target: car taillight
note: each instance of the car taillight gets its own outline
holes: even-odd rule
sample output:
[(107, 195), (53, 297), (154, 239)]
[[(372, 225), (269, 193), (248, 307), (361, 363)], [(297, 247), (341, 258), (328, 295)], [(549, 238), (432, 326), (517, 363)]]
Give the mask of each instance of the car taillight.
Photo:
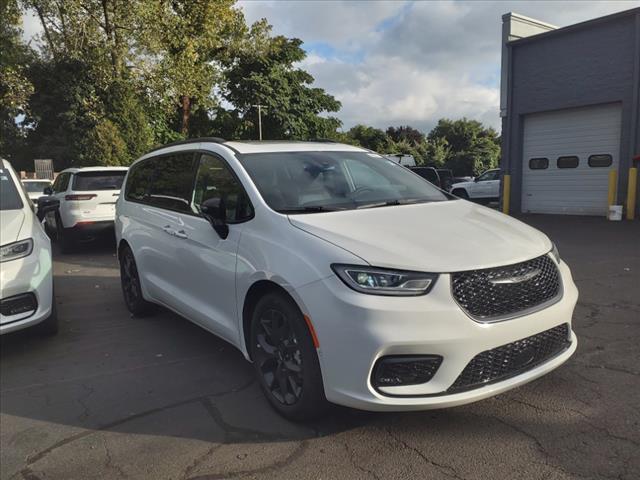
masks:
[(98, 195), (94, 194), (70, 194), (72, 195), (67, 195), (65, 196), (65, 200), (70, 201), (78, 201), (89, 200), (94, 198)]

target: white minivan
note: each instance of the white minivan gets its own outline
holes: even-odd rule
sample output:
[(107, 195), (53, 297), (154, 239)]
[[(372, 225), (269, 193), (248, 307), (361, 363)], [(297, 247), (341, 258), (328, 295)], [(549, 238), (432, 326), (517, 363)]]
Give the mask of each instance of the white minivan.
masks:
[(30, 328), (41, 334), (50, 335), (57, 333), (58, 327), (55, 301), (53, 291), (53, 274), (52, 255), (50, 241), (34, 212), (35, 208), (12, 167), (6, 160), (0, 159), (0, 335), (23, 329)]
[(152, 304), (163, 305), (236, 346), (254, 364), (258, 380), (271, 404), (288, 419), (305, 419), (320, 414), (328, 402), (369, 410), (412, 410), (447, 407), (476, 401), (524, 384), (558, 367), (572, 355), (578, 343), (570, 325), (578, 294), (568, 268), (547, 236), (515, 219), (445, 193), (406, 168), (369, 150), (335, 143), (225, 141), (207, 138), (178, 143), (149, 152), (131, 166), (116, 208), (116, 233), (124, 299), (134, 316), (153, 312)]

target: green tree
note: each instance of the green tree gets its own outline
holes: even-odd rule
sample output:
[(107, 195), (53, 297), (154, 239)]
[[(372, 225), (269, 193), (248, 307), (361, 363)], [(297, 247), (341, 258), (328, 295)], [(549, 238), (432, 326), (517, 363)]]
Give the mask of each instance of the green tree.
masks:
[(408, 125), (404, 126), (395, 127), (391, 126), (387, 128), (386, 133), (389, 138), (395, 142), (400, 142), (405, 141), (409, 143), (417, 145), (423, 143), (425, 140), (425, 135), (418, 130)]
[(215, 129), (221, 133), (229, 130), (229, 126), (235, 127), (234, 136), (240, 138), (258, 138), (258, 114), (256, 105), (262, 105), (262, 130), (264, 139), (305, 139), (331, 136), (342, 123), (336, 118), (325, 114), (338, 111), (341, 105), (337, 100), (322, 89), (312, 87), (313, 77), (307, 72), (294, 65), (305, 58), (306, 52), (301, 48), (302, 40), (271, 35), (271, 27), (265, 19), (252, 25), (243, 42), (224, 64), (224, 81), (221, 88), (223, 98), (234, 107), (229, 111), (217, 111)]
[(386, 133), (383, 130), (359, 124), (353, 127), (346, 133), (356, 144), (380, 153), (404, 153), (402, 152), (388, 151), (391, 144), (390, 140)]
[(494, 129), (485, 127), (481, 122), (464, 118), (457, 120), (441, 119), (428, 135), (427, 139), (434, 149), (438, 146), (441, 155), (448, 151), (445, 167), (453, 169), (455, 175), (476, 175), (487, 169), (496, 167), (499, 163), (500, 153), (500, 138)]
[[(34, 55), (30, 48), (21, 41), (21, 17), (19, 8), (16, 0), (0, 0), (0, 64), (0, 154), (10, 160), (15, 161), (16, 154), (24, 148), (25, 140), (25, 131), (16, 121), (17, 117), (22, 117), (28, 113), (28, 102), (33, 92), (33, 86), (26, 73), (27, 65), (32, 59)], [(25, 165), (16, 165), (17, 168)]]

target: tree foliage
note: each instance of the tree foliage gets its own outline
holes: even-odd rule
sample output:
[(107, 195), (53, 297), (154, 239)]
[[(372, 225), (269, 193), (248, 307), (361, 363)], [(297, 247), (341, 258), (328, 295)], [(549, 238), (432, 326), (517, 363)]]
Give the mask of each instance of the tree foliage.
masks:
[[(258, 104), (261, 108), (263, 139), (299, 139), (328, 138), (381, 152), (411, 154), (420, 164), (452, 167), (457, 174), (471, 174), (496, 165), (500, 145), (496, 132), (473, 120), (442, 120), (428, 135), (409, 125), (391, 126), (385, 130), (359, 124), (344, 132), (336, 115), (341, 106), (339, 101), (322, 89), (313, 86), (314, 78), (299, 65), (306, 55), (300, 39), (274, 35), (268, 22), (264, 19), (249, 26), (233, 0), (0, 0), (2, 19), (0, 26), (0, 153), (21, 168), (31, 169), (33, 158), (52, 158), (57, 170), (73, 165), (126, 165), (153, 146), (188, 137), (214, 135), (227, 138), (258, 139)], [(35, 50), (24, 44), (20, 24), (21, 14), (27, 9), (39, 19), (42, 29)]]

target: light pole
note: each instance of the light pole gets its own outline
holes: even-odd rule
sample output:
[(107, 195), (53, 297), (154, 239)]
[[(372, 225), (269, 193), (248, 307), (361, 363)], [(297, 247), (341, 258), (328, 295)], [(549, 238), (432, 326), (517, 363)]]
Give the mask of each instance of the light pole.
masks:
[(262, 130), (261, 111), (263, 105), (259, 104), (255, 105), (252, 106), (257, 107), (258, 111), (258, 117), (259, 135), (259, 139), (261, 142), (262, 138)]

